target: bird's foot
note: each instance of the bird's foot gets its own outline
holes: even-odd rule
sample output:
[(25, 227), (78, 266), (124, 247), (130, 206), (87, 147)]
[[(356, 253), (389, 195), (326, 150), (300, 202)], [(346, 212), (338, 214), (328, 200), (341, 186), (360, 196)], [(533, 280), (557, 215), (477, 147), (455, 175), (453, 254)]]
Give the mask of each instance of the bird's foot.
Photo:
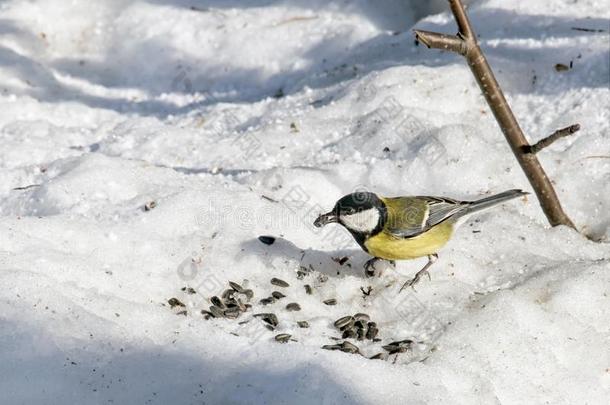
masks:
[(428, 261), (426, 265), (420, 270), (415, 274), (414, 278), (405, 282), (400, 289), (399, 294), (407, 286), (414, 288), (415, 284), (419, 282), (421, 278), (424, 274), (428, 276), (429, 280), (431, 280), (431, 277), (428, 271), (429, 267), (438, 259), (438, 254), (433, 254), (428, 256)]
[(373, 258), (369, 260), (364, 264), (365, 275), (368, 277), (380, 277), (383, 273), (385, 266), (381, 266), (379, 262), (383, 262), (387, 265), (388, 264), (393, 268), (395, 268), (395, 261), (391, 260), (386, 260), (378, 258)]

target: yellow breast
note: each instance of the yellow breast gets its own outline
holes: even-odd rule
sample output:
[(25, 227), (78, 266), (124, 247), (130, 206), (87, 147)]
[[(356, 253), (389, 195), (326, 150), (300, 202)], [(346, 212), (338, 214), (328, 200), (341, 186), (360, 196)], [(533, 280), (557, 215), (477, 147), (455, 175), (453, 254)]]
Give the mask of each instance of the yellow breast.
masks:
[(367, 239), (364, 243), (369, 253), (373, 256), (388, 260), (395, 260), (412, 259), (429, 255), (435, 253), (446, 244), (452, 235), (453, 227), (453, 222), (447, 221), (432, 228), (426, 232), (418, 236), (405, 239), (395, 237), (383, 231), (376, 235)]

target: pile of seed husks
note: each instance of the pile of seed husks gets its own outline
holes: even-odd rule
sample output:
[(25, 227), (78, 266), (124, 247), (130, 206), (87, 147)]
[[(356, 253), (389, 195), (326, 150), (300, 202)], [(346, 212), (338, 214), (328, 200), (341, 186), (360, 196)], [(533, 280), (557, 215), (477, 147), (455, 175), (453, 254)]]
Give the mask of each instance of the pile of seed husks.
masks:
[[(378, 324), (370, 319), (370, 315), (363, 313), (343, 316), (335, 321), (334, 326), (340, 335), (329, 337), (336, 342), (322, 346), (323, 349), (361, 355), (366, 358), (387, 360), (389, 356), (412, 351), (416, 343), (423, 343), (408, 339), (396, 341), (385, 344), (379, 336), (380, 332)], [(298, 312), (302, 309), (299, 303), (291, 301), (287, 295), (287, 289), (291, 286), (287, 281), (274, 277), (269, 280), (272, 291), (260, 298), (256, 304), (254, 300), (255, 295), (253, 290), (232, 281), (228, 282), (229, 288), (225, 289), (220, 296), (215, 295), (208, 298), (209, 307), (200, 311), (206, 320), (213, 319), (225, 319), (234, 320), (249, 312), (253, 312), (254, 307), (263, 307), (285, 301), (282, 309), (287, 312)], [(239, 321), (239, 325), (244, 325), (256, 320), (260, 321), (265, 328), (272, 332), (278, 331), (279, 321), (277, 314), (270, 311), (261, 311)], [(172, 298), (167, 302), (177, 314), (187, 315), (186, 305), (176, 298)], [(280, 333), (274, 336), (274, 340), (280, 343), (285, 343), (296, 340), (290, 333)], [(297, 279), (303, 280), (314, 272), (313, 268), (301, 268), (297, 272)], [(309, 322), (305, 319), (295, 321), (298, 328), (309, 328)], [(337, 305), (337, 299), (325, 297), (322, 301), (325, 305)], [(314, 289), (309, 283), (302, 285), (308, 295), (314, 294)], [(188, 294), (197, 294), (194, 289), (183, 286), (182, 291)], [(318, 283), (323, 283), (327, 281), (327, 276), (320, 274), (317, 278)], [(273, 243), (270, 236), (265, 239), (263, 243), (268, 244)], [(377, 347), (376, 354), (367, 356), (364, 352), (370, 353)], [(361, 289), (365, 296), (370, 295), (370, 286), (368, 291)]]
[(205, 319), (216, 318), (223, 318), (236, 319), (243, 313), (247, 311), (253, 307), (249, 302), (254, 296), (254, 292), (250, 289), (245, 289), (237, 283), (229, 281), (230, 288), (225, 290), (220, 297), (216, 296), (209, 297), (212, 304), (209, 308), (209, 310), (203, 310), (200, 312), (204, 315)]
[[(353, 315), (346, 315), (336, 320), (333, 324), (340, 336), (330, 337), (335, 343), (321, 346), (326, 350), (335, 350), (352, 354), (358, 354), (369, 359), (387, 360), (390, 355), (397, 355), (401, 353), (412, 352), (414, 346), (417, 342), (412, 339), (406, 339), (383, 344), (383, 340), (379, 336), (380, 332), (378, 324), (372, 320), (368, 314), (362, 313), (357, 313)], [(211, 305), (206, 309), (200, 310), (205, 319), (236, 319), (249, 312), (258, 306), (266, 306), (282, 301), (287, 301), (282, 310), (289, 312), (297, 312), (303, 310), (297, 302), (291, 302), (284, 291), (291, 286), (286, 281), (273, 277), (269, 282), (274, 289), (270, 294), (254, 302), (254, 291), (235, 282), (229, 281), (229, 288), (224, 290), (220, 296), (212, 296), (207, 299)], [(241, 325), (258, 319), (271, 332), (278, 330), (279, 320), (275, 313), (268, 311), (253, 314), (248, 318), (238, 323)], [(186, 306), (176, 298), (171, 298), (167, 303), (173, 308), (177, 309), (177, 314), (187, 315)], [(286, 343), (290, 341), (296, 341), (290, 333), (280, 333), (274, 336), (274, 340), (280, 343)], [(296, 320), (296, 325), (300, 328), (309, 328), (308, 320)], [(338, 301), (333, 298), (328, 298), (322, 301), (327, 305), (335, 305)], [(370, 352), (373, 347), (384, 349), (371, 356), (363, 352)], [(197, 293), (192, 289), (184, 286), (181, 290), (191, 295)], [(313, 294), (313, 289), (309, 284), (305, 284), (304, 288), (307, 294)]]

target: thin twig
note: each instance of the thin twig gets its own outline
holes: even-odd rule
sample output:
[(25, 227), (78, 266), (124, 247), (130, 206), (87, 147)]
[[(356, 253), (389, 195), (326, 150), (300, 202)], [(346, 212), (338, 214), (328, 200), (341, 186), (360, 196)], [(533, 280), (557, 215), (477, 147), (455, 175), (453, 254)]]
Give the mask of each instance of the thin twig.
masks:
[(535, 154), (539, 152), (543, 149), (549, 146), (557, 140), (561, 138), (569, 136), (575, 133), (580, 130), (580, 124), (574, 124), (567, 127), (560, 129), (556, 131), (552, 134), (546, 137), (539, 141), (535, 144), (524, 148), (524, 153), (531, 153)]
[(18, 187), (11, 189), (15, 191), (20, 191), (25, 190), (36, 187), (38, 187), (41, 185), (39, 184), (33, 184), (31, 185)]
[(465, 55), (467, 48), (463, 40), (453, 35), (449, 35), (421, 30), (414, 30), (417, 40), (427, 46), (428, 48), (443, 49)]

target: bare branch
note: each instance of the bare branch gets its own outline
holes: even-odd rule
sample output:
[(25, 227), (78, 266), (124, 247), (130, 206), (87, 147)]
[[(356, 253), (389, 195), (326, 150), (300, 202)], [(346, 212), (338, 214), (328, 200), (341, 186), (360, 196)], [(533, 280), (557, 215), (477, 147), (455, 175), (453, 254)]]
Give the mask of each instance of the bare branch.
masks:
[(449, 0), (451, 9), (457, 23), (460, 35), (465, 39), (474, 40), (476, 38), (472, 27), (464, 7), (460, 0)]
[(462, 39), (454, 35), (449, 35), (427, 31), (421, 30), (414, 30), (416, 37), (416, 39), (425, 45), (429, 48), (452, 51), (465, 56), (467, 50), (465, 41)]
[(561, 138), (569, 136), (575, 133), (580, 130), (580, 124), (574, 124), (567, 127), (560, 129), (556, 131), (552, 134), (533, 145), (528, 145), (524, 149), (524, 153), (530, 153), (535, 154), (539, 152), (543, 149), (549, 146), (556, 141)]
[(574, 224), (563, 210), (554, 188), (537, 158), (535, 151), (539, 151), (564, 135), (565, 131), (541, 141), (541, 145), (532, 147), (527, 140), (514, 115), (486, 59), (477, 42), (475, 33), (471, 25), (461, 0), (449, 0), (452, 11), (458, 25), (459, 33), (455, 36), (426, 31), (416, 30), (415, 34), (420, 41), (431, 48), (449, 50), (464, 56), (485, 98), (517, 160), (536, 194), (545, 215), (552, 226), (563, 225), (576, 229)]

